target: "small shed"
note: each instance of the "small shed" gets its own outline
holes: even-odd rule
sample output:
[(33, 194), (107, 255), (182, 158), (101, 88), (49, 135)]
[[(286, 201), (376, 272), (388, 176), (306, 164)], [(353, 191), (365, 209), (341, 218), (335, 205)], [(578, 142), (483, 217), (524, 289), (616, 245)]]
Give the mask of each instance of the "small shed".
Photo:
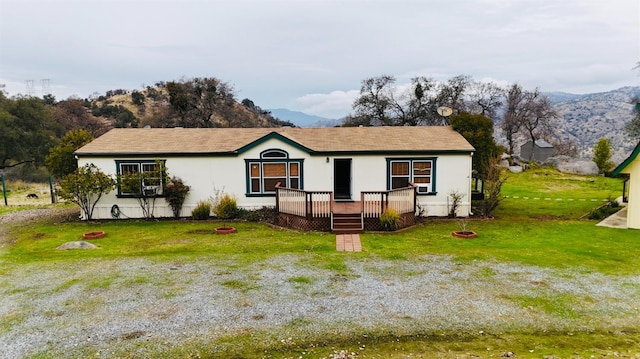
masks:
[(626, 176), (624, 193), (628, 189), (628, 195), (622, 198), (626, 198), (628, 203), (627, 208), (627, 227), (629, 228), (640, 229), (640, 146), (640, 142), (632, 152), (629, 157), (616, 167), (612, 173), (615, 177), (621, 175)]
[(554, 152), (554, 147), (549, 143), (543, 140), (536, 140), (535, 142), (529, 141), (524, 144), (520, 147), (520, 159), (527, 160), (544, 161), (548, 158), (553, 156)]

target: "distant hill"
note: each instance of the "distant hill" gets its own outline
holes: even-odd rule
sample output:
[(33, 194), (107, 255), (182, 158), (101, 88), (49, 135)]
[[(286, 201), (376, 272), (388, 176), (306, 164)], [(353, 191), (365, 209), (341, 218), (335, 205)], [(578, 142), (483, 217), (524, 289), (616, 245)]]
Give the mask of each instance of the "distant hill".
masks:
[[(587, 94), (575, 94), (560, 92), (549, 92), (544, 94), (549, 98), (561, 117), (556, 134), (561, 140), (570, 140), (579, 144), (581, 157), (590, 157), (592, 148), (599, 139), (604, 137), (610, 140), (614, 148), (613, 162), (621, 162), (638, 142), (624, 136), (624, 126), (633, 119), (634, 99), (640, 98), (640, 87), (624, 87), (612, 91)], [(87, 107), (97, 116), (101, 116), (113, 126), (119, 118), (123, 117), (122, 111), (130, 111), (138, 121), (138, 126), (149, 125), (153, 127), (176, 126), (166, 120), (176, 116), (169, 110), (169, 98), (163, 82), (153, 87), (135, 91), (118, 90), (108, 91), (106, 95), (88, 100)], [(234, 127), (274, 127), (295, 125), (301, 127), (330, 127), (340, 125), (344, 119), (334, 119), (311, 115), (282, 108), (268, 110), (264, 110), (246, 99), (241, 103), (235, 102), (232, 107), (214, 111), (213, 118), (217, 125), (223, 125), (230, 119), (234, 119)], [(496, 139), (501, 143), (504, 139), (496, 127)], [(137, 92), (142, 100), (134, 104), (133, 94)], [(117, 111), (110, 107), (118, 107), (124, 108)]]
[(280, 109), (271, 109), (267, 111), (270, 111), (272, 116), (281, 120), (291, 122), (295, 125), (299, 127), (332, 127), (342, 123), (342, 120), (333, 119), (307, 114), (302, 112), (287, 110), (289, 109), (278, 108)]
[(637, 141), (630, 139), (624, 135), (624, 126), (634, 118), (634, 99), (640, 98), (640, 87), (624, 87), (619, 89), (606, 92), (581, 95), (555, 92), (545, 93), (549, 98), (562, 118), (559, 123), (560, 127), (560, 137), (577, 141), (582, 147), (581, 152), (583, 156), (590, 157), (592, 148), (599, 139), (604, 137), (610, 140), (614, 149), (614, 162), (619, 162), (637, 145)]
[[(148, 86), (144, 89), (131, 91), (122, 89), (108, 91), (105, 95), (87, 99), (85, 104), (95, 116), (102, 117), (110, 126), (121, 127), (141, 127), (145, 126), (158, 127), (174, 127), (178, 126), (197, 127), (190, 124), (185, 125), (181, 124), (180, 114), (171, 107), (167, 83), (159, 82), (154, 87)], [(218, 102), (205, 105), (198, 103), (190, 103), (185, 108), (190, 109), (200, 109), (203, 116), (199, 117), (191, 117), (197, 119), (209, 115), (210, 126), (217, 127), (270, 127), (291, 126), (292, 123), (278, 120), (255, 104), (251, 100), (245, 99), (240, 103), (234, 99), (228, 103)], [(131, 120), (120, 126), (117, 121), (122, 122), (123, 118)], [(194, 98), (185, 95), (186, 101), (194, 101)]]

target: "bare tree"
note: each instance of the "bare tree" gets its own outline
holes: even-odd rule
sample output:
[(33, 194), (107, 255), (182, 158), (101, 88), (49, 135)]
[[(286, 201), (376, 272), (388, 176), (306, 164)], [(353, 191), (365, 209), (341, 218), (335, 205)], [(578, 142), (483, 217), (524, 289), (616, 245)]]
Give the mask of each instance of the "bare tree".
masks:
[(71, 130), (80, 128), (88, 131), (95, 137), (99, 136), (106, 132), (110, 126), (109, 126), (91, 113), (85, 105), (84, 101), (77, 99), (70, 99), (61, 101), (54, 105), (50, 110), (51, 118), (59, 125), (58, 136), (62, 136)]
[(580, 145), (576, 139), (563, 139), (565, 140), (554, 139), (549, 142), (553, 145), (554, 149), (553, 155), (556, 156), (562, 155), (572, 157), (578, 157)]
[(497, 116), (497, 111), (503, 104), (503, 100), (505, 96), (505, 90), (495, 83), (493, 82), (472, 82), (470, 87), (469, 98), (467, 105), (467, 112), (480, 114), (495, 121)]
[(410, 122), (406, 125), (447, 125), (446, 119), (445, 119), (436, 112), (439, 105), (436, 98), (437, 83), (433, 79), (424, 77), (413, 77), (411, 87), (413, 96), (409, 102)]
[(532, 142), (532, 149), (529, 160), (534, 159), (535, 141), (540, 138), (550, 137), (553, 132), (554, 125), (553, 121), (559, 116), (553, 107), (548, 97), (543, 95), (537, 87), (534, 91), (525, 93), (525, 115), (522, 119), (522, 130)]
[(450, 79), (445, 83), (441, 84), (436, 98), (436, 102), (443, 106), (447, 106), (452, 109), (454, 114), (466, 112), (467, 108), (465, 99), (465, 95), (472, 81), (471, 77), (466, 75), (459, 75)]
[(393, 125), (392, 109), (399, 106), (394, 106), (393, 102), (392, 87), (395, 83), (395, 77), (388, 75), (382, 75), (382, 76), (366, 79), (362, 81), (360, 92), (360, 96), (354, 101), (353, 108), (355, 113), (352, 117), (356, 125), (376, 126), (377, 125)]
[(514, 154), (515, 137), (519, 132), (523, 122), (522, 118), (526, 116), (527, 109), (525, 106), (525, 95), (520, 85), (514, 84), (507, 90), (506, 101), (506, 106), (500, 127), (505, 135), (509, 149), (509, 154)]
[(395, 77), (387, 75), (362, 80), (360, 95), (354, 102), (353, 107), (354, 113), (347, 118), (344, 125), (353, 126), (361, 125), (368, 126), (376, 126), (380, 125), (393, 126), (442, 125), (449, 125), (448, 120), (437, 113), (438, 107), (444, 106), (450, 107), (455, 115), (464, 112), (483, 115), (495, 121), (496, 115), (503, 102), (504, 90), (494, 83), (478, 82), (473, 81), (471, 77), (466, 75), (458, 75), (443, 83), (439, 83), (430, 78), (420, 76), (411, 79), (411, 84), (404, 86), (396, 86)]
[(359, 97), (354, 102), (353, 107), (354, 113), (344, 122), (348, 125), (359, 125), (374, 126), (378, 125), (395, 126), (440, 125), (448, 125), (447, 121), (437, 114), (436, 109), (440, 106), (448, 106), (453, 108), (455, 113), (466, 111), (466, 90), (471, 82), (471, 78), (463, 75), (457, 76), (445, 83), (439, 84), (430, 78), (422, 77), (412, 78), (410, 86), (395, 86), (395, 77), (387, 75), (366, 79), (362, 83)]

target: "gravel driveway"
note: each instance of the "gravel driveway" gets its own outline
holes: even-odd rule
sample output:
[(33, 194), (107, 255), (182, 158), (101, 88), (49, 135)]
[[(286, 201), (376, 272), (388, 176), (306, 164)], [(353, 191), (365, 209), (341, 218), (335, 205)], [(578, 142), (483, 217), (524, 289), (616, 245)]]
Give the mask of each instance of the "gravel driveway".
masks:
[[(101, 357), (116, 357), (126, 353), (144, 356), (145, 350), (160, 350), (189, 342), (242, 333), (268, 331), (275, 340), (303, 340), (321, 337), (323, 333), (350, 334), (355, 326), (373, 331), (388, 330), (395, 333), (450, 330), (468, 332), (498, 332), (508, 330), (617, 330), (621, 328), (636, 328), (640, 322), (640, 276), (612, 276), (548, 269), (523, 265), (487, 262), (459, 263), (446, 256), (426, 256), (410, 261), (349, 257), (347, 276), (305, 264), (305, 255), (276, 256), (247, 266), (236, 266), (233, 260), (221, 263), (203, 260), (186, 262), (152, 261), (145, 259), (91, 260), (68, 263), (41, 263), (16, 266), (0, 263), (0, 358), (18, 358), (49, 350), (49, 354), (65, 357), (82, 357), (88, 353)], [(558, 303), (554, 311), (527, 304), (527, 298), (544, 298)], [(0, 217), (0, 224), (6, 228), (7, 219)], [(581, 300), (566, 301), (567, 296)]]

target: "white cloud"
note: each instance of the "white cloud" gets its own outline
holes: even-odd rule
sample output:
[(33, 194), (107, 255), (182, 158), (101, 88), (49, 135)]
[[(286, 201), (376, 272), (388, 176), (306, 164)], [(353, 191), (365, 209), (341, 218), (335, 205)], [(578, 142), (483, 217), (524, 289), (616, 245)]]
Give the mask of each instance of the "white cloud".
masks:
[(296, 99), (296, 104), (301, 112), (324, 117), (338, 119), (350, 114), (353, 102), (359, 94), (359, 90), (350, 90), (348, 91), (332, 91), (331, 93), (323, 94), (318, 93), (305, 95)]
[(517, 82), (527, 88), (539, 86), (543, 91), (592, 91), (639, 84), (637, 73), (630, 69), (640, 60), (639, 16), (640, 6), (637, 0), (620, 0), (605, 2), (598, 0), (442, 0), (424, 1), (402, 0), (227, 0), (203, 1), (134, 0), (114, 3), (106, 0), (77, 1), (65, 0), (0, 0), (0, 73), (10, 95), (24, 91), (24, 80), (51, 78), (57, 99), (74, 93), (83, 98), (94, 92), (120, 88), (133, 89), (141, 85), (187, 77), (214, 76), (235, 86), (240, 98), (248, 97), (265, 109), (292, 106), (317, 114), (339, 117), (349, 114), (356, 92), (344, 89), (359, 88), (361, 80), (385, 74), (395, 75), (401, 85), (419, 74), (442, 82), (461, 73), (477, 79), (492, 78), (509, 83)]

